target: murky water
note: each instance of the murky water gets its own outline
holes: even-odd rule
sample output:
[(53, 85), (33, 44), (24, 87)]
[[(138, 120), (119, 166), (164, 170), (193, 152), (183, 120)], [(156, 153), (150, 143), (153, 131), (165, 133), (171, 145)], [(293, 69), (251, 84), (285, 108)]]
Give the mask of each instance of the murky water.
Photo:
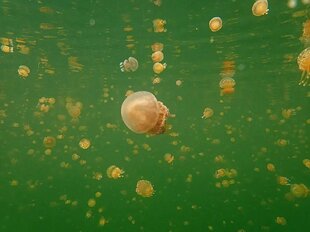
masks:
[[(252, 12), (253, 1), (197, 1), (175, 0), (63, 1), (2, 0), (1, 4), (0, 103), (0, 137), (2, 141), (0, 153), (0, 231), (206, 231), (302, 231), (309, 226), (310, 155), (309, 150), (309, 85), (299, 85), (301, 76), (307, 78), (308, 57), (303, 61), (304, 75), (297, 63), (298, 55), (310, 44), (309, 4), (308, 0), (269, 1), (269, 13), (255, 17)], [(126, 127), (121, 116), (121, 106), (126, 97), (135, 91), (149, 91), (170, 110), (164, 114), (159, 111), (160, 133), (137, 134)], [(221, 17), (222, 27), (212, 32), (208, 22), (214, 17)]]

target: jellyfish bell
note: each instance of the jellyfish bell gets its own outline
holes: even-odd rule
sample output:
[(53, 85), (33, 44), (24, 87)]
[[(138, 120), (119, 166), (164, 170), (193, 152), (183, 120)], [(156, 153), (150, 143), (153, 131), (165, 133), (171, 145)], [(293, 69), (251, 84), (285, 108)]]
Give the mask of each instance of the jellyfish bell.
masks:
[(234, 88), (235, 84), (236, 84), (234, 79), (230, 77), (224, 77), (224, 79), (223, 77), (219, 83), (219, 85), (221, 89), (221, 94), (229, 94), (234, 93)]
[(159, 62), (160, 62), (164, 59), (164, 55), (162, 51), (157, 51), (153, 53), (151, 57), (154, 63)]
[(133, 72), (137, 70), (139, 66), (137, 59), (133, 57), (129, 57), (129, 58), (124, 60), (124, 61), (120, 63), (120, 68), (122, 72)]
[(209, 22), (209, 27), (212, 32), (214, 32), (219, 31), (222, 27), (222, 19), (219, 17), (213, 17)]
[(268, 1), (266, 0), (258, 0), (253, 4), (252, 8), (252, 12), (254, 16), (262, 16), (266, 14), (268, 14), (269, 9), (268, 8)]
[(169, 110), (162, 102), (158, 101), (152, 93), (144, 91), (140, 91), (132, 94), (127, 97), (122, 104), (121, 109), (121, 115), (124, 122), (127, 127), (134, 132), (140, 134), (144, 133), (153, 134), (160, 134), (164, 132), (165, 128), (166, 120), (169, 114)]
[(305, 49), (298, 55), (297, 61), (299, 68), (302, 72), (302, 75), (300, 80), (299, 85), (308, 86), (310, 85), (310, 75), (309, 77), (310, 69), (310, 47), (309, 47)]

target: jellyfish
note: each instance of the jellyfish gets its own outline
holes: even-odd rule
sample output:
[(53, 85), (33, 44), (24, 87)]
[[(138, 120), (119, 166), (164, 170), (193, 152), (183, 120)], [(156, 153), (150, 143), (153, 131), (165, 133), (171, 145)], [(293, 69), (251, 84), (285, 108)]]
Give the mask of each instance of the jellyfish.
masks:
[(160, 62), (164, 59), (164, 55), (162, 51), (157, 51), (153, 53), (152, 56), (151, 56), (154, 63), (159, 62)]
[(160, 51), (162, 51), (164, 47), (164, 45), (162, 43), (156, 42), (154, 44), (153, 43), (151, 47), (153, 52)]
[(310, 47), (309, 47), (305, 49), (298, 55), (297, 61), (299, 68), (302, 72), (301, 78), (299, 84), (299, 85), (308, 86), (310, 85), (310, 78), (309, 74), (310, 70)]
[(166, 32), (167, 30), (165, 29), (166, 21), (167, 20), (159, 19), (155, 19), (154, 18), (153, 23), (154, 32)]
[(253, 4), (252, 8), (252, 12), (254, 16), (261, 16), (267, 14), (269, 10), (268, 7), (268, 1), (266, 0), (258, 0)]
[(54, 137), (50, 136), (46, 136), (45, 138), (44, 136), (43, 143), (46, 148), (53, 148), (56, 144), (56, 139)]
[(133, 57), (129, 57), (129, 58), (124, 60), (124, 61), (120, 63), (120, 67), (122, 72), (133, 72), (137, 70), (138, 68), (138, 63), (137, 59), (136, 59)]
[(132, 94), (127, 97), (122, 104), (121, 109), (121, 115), (124, 122), (127, 127), (135, 133), (160, 134), (164, 133), (165, 129), (166, 120), (169, 115), (169, 110), (162, 102), (158, 101), (152, 93), (144, 91), (140, 91)]
[(209, 22), (209, 27), (212, 32), (214, 32), (219, 31), (222, 27), (222, 19), (219, 17), (213, 17)]
[(307, 197), (309, 193), (309, 189), (303, 184), (292, 184), (290, 187), (290, 192), (297, 198), (303, 198)]
[(20, 67), (19, 65), (18, 71), (18, 75), (19, 73), (20, 77), (24, 79), (28, 77), (30, 72), (30, 71), (29, 67), (25, 66), (26, 65), (21, 65)]
[(308, 46), (310, 43), (310, 20), (306, 20), (303, 24), (303, 33), (301, 37), (300, 36), (300, 41), (304, 43), (304, 45)]
[(235, 80), (233, 78), (229, 77), (224, 77), (226, 78), (222, 78), (219, 84), (219, 85), (221, 89), (221, 94), (229, 94), (234, 93)]
[(213, 109), (206, 107), (208, 108), (205, 108), (203, 113), (202, 118), (208, 118), (212, 117), (214, 113)]
[(84, 138), (80, 140), (79, 145), (82, 149), (86, 150), (87, 149), (90, 147), (91, 143), (89, 139)]
[(154, 62), (153, 69), (154, 73), (159, 74), (165, 70), (167, 66), (167, 65), (166, 63), (162, 64), (163, 63), (156, 62), (155, 64)]
[(143, 197), (151, 197), (153, 195), (154, 191), (154, 189), (150, 181), (146, 180), (139, 180), (136, 185), (136, 193), (139, 195)]
[(114, 165), (110, 165), (112, 166), (108, 167), (107, 171), (107, 175), (109, 178), (116, 179), (123, 177), (123, 175), (124, 171), (118, 167)]

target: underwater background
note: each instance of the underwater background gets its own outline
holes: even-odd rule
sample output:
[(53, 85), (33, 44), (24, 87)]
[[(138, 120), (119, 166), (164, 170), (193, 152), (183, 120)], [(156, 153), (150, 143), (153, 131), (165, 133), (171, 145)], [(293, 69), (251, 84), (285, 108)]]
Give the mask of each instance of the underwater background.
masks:
[[(83, 0), (61, 1), (33, 0), (1, 0), (0, 29), (1, 46), (0, 63), (0, 231), (170, 231), (307, 231), (310, 225), (309, 197), (310, 177), (309, 127), (310, 123), (309, 86), (298, 85), (302, 74), (307, 75), (307, 70), (299, 70), (297, 56), (307, 47), (310, 40), (309, 11), (310, 2), (306, 0), (270, 0), (268, 15), (254, 16), (252, 12), (253, 1), (233, 0), (226, 1), (180, 0)], [(121, 104), (132, 91), (149, 91), (170, 110), (164, 133), (156, 135), (138, 134), (127, 128), (121, 117)], [(154, 73), (152, 57), (154, 43), (162, 43), (166, 68), (159, 74)], [(148, 180), (154, 191), (148, 196), (139, 195), (136, 186), (139, 180)], [(137, 70), (122, 71), (119, 63), (133, 56), (139, 63)], [(222, 18), (222, 28), (214, 33), (209, 29), (209, 22), (214, 16)], [(223, 78), (233, 78), (235, 86), (227, 92), (219, 84)], [(112, 166), (123, 172), (114, 177), (106, 171)]]

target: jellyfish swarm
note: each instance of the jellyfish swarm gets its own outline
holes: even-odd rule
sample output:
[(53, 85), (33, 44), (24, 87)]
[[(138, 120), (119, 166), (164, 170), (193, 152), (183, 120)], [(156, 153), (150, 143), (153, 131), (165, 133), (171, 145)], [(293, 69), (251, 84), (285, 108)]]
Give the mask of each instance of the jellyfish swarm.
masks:
[(133, 72), (137, 70), (138, 68), (138, 63), (137, 59), (136, 59), (133, 57), (129, 57), (129, 58), (124, 60), (124, 61), (120, 63), (120, 68), (122, 72)]
[(127, 97), (122, 104), (121, 109), (121, 115), (124, 122), (127, 127), (131, 130), (136, 133), (160, 134), (164, 133), (166, 120), (169, 115), (169, 110), (162, 102), (158, 101), (152, 93), (144, 91), (140, 91), (132, 94)]
[(223, 78), (222, 78), (219, 84), (219, 85), (221, 89), (221, 95), (230, 94), (234, 93), (235, 80), (233, 78), (229, 77), (225, 77)]
[(299, 84), (300, 85), (306, 86), (310, 85), (310, 79), (309, 75), (310, 69), (310, 47), (309, 47), (305, 49), (298, 55), (297, 61), (299, 68), (302, 72), (301, 78)]

